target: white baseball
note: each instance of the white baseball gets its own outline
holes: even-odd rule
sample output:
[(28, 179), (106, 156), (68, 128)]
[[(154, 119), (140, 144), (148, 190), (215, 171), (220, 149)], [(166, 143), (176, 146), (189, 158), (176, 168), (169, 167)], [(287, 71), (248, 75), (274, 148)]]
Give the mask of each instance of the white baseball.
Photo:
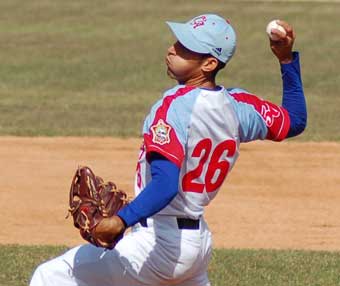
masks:
[(269, 22), (266, 28), (266, 31), (271, 40), (276, 41), (280, 39), (276, 34), (272, 34), (272, 29), (276, 29), (282, 32), (286, 35), (286, 32), (284, 28), (277, 23), (278, 20), (274, 20), (270, 22)]

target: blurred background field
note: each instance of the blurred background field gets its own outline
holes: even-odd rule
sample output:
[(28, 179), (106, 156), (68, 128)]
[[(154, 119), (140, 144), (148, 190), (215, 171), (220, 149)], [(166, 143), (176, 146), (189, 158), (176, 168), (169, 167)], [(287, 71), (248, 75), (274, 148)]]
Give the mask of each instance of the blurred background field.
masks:
[(222, 85), (242, 87), (264, 98), (280, 103), (281, 84), (278, 64), (270, 52), (267, 37), (264, 31), (268, 21), (274, 18), (284, 19), (293, 24), (297, 32), (296, 49), (300, 51), (304, 85), (308, 104), (309, 120), (305, 134), (296, 140), (331, 141), (340, 140), (340, 69), (338, 64), (340, 40), (338, 36), (339, 26), (340, 4), (328, 2), (324, 3), (292, 2), (232, 1), (178, 1), (150, 0), (146, 1), (78, 0), (69, 1), (33, 0), (29, 1), (11, 0), (1, 0), (0, 5), (0, 62), (0, 135), (46, 136), (138, 136), (145, 115), (153, 102), (160, 97), (163, 91), (175, 84), (166, 76), (164, 59), (167, 48), (174, 40), (166, 24), (166, 20), (183, 21), (205, 12), (217, 13), (230, 19), (237, 31), (238, 47), (235, 56), (218, 78)]

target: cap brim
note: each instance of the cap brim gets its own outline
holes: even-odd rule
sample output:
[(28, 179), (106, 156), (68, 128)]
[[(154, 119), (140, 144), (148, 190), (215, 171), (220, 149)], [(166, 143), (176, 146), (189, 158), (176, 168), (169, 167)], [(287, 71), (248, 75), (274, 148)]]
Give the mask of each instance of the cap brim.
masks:
[(171, 22), (166, 22), (179, 42), (185, 47), (190, 50), (197, 53), (207, 54), (210, 53), (208, 49), (199, 45), (198, 41), (191, 32), (187, 25), (187, 24)]

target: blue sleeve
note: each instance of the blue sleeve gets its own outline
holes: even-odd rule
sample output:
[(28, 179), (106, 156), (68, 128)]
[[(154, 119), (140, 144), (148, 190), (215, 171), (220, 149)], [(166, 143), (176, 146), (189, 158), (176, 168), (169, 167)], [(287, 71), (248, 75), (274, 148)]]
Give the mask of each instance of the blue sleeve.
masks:
[(150, 182), (144, 189), (134, 200), (116, 214), (125, 222), (127, 228), (128, 227), (134, 225), (142, 219), (153, 215), (161, 210), (171, 202), (178, 192), (178, 185), (180, 169), (172, 162), (156, 153), (153, 153), (150, 159), (152, 180)]
[(293, 61), (288, 64), (282, 64), (281, 69), (283, 85), (283, 89), (282, 106), (288, 111), (290, 119), (290, 128), (287, 137), (291, 137), (296, 136), (304, 131), (307, 121), (307, 114), (306, 105), (300, 71), (299, 55), (296, 51), (293, 54)]

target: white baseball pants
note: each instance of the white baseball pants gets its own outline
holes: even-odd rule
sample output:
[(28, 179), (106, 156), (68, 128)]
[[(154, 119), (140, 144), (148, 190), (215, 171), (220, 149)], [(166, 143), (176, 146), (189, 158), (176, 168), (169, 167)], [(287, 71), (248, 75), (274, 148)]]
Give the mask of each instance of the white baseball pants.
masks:
[(114, 250), (107, 250), (87, 244), (73, 248), (62, 255), (38, 266), (33, 275), (30, 286), (147, 286), (167, 285), (196, 286), (210, 286), (207, 273), (207, 269), (211, 253), (211, 234), (203, 218), (200, 221), (200, 226), (199, 230), (185, 229), (178, 229), (176, 217), (159, 216), (147, 220), (147, 227), (143, 227), (139, 224), (133, 227), (131, 232), (126, 235), (116, 246)]

